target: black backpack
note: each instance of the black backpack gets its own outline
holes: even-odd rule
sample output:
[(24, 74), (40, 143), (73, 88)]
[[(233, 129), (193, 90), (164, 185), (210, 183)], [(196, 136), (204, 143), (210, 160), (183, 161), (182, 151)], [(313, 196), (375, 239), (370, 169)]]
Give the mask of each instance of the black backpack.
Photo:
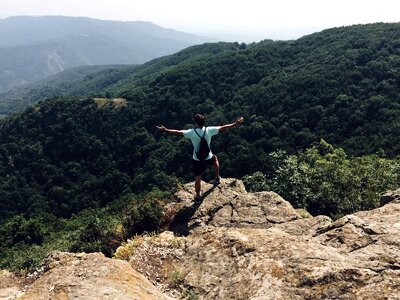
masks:
[(208, 156), (210, 152), (210, 148), (205, 138), (204, 139), (206, 132), (206, 127), (202, 138), (195, 129), (194, 130), (196, 133), (200, 138), (200, 145), (198, 153), (196, 150), (196, 154), (197, 158), (201, 161), (204, 161)]

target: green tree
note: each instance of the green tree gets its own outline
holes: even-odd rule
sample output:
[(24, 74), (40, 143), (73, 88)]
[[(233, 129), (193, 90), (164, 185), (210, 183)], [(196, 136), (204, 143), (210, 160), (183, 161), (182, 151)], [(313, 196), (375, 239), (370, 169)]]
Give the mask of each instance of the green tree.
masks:
[(250, 190), (272, 190), (278, 193), (295, 206), (304, 208), (314, 215), (324, 214), (336, 218), (346, 214), (378, 207), (379, 203), (379, 197), (385, 190), (396, 188), (400, 183), (399, 171), (400, 165), (400, 160), (383, 158), (376, 155), (371, 155), (359, 157), (349, 157), (343, 149), (334, 147), (323, 140), (318, 145), (296, 155), (289, 155), (282, 151), (270, 154), (272, 167), (274, 171), (268, 176), (258, 173), (245, 177), (244, 181)]

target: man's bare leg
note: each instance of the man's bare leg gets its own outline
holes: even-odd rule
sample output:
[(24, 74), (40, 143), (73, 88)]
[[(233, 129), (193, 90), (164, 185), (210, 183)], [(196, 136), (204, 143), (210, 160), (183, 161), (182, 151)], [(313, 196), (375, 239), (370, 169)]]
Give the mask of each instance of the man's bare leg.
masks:
[(219, 171), (220, 171), (220, 167), (218, 159), (216, 155), (214, 155), (214, 161), (215, 177), (215, 181), (218, 182), (219, 182), (220, 178)]
[(200, 198), (201, 186), (201, 180), (202, 176), (201, 175), (199, 176), (195, 176), (195, 184), (196, 198)]

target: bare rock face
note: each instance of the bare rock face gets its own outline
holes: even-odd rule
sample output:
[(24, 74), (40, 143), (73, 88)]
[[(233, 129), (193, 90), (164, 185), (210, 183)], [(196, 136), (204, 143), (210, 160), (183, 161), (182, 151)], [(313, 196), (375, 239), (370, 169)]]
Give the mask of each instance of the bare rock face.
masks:
[(184, 189), (180, 190), (176, 195), (177, 203), (170, 204), (166, 209), (167, 213), (171, 211), (177, 212), (171, 226), (174, 231), (185, 234), (195, 231), (202, 230), (207, 226), (220, 227), (237, 227), (268, 228), (274, 225), (291, 221), (301, 219), (299, 213), (286, 201), (277, 194), (272, 192), (247, 193), (243, 184), (240, 180), (234, 179), (222, 179), (221, 185), (215, 186), (202, 182), (202, 187), (204, 192), (201, 201), (193, 203), (194, 195), (194, 183), (187, 184)]
[[(186, 185), (184, 189), (177, 193), (177, 203), (170, 204), (167, 211), (172, 220), (170, 228), (173, 232), (151, 237), (136, 246), (129, 262), (143, 273), (159, 274), (151, 279), (159, 285), (180, 287), (184, 299), (188, 294), (199, 299), (400, 299), (400, 203), (394, 202), (374, 210), (360, 212), (346, 216), (334, 222), (326, 216), (311, 217), (303, 213), (304, 218), (287, 202), (273, 192), (247, 193), (239, 180), (225, 178), (219, 186), (203, 185), (205, 196), (199, 203), (194, 202), (194, 188), (192, 184)], [(168, 258), (161, 259), (156, 263), (139, 264), (146, 254), (153, 257), (158, 253), (169, 253)], [(175, 271), (165, 273), (166, 269)]]
[(11, 300), (23, 294), (23, 285), (20, 279), (10, 272), (6, 270), (0, 270), (0, 299), (5, 300)]
[(110, 259), (99, 253), (85, 254), (77, 254), (58, 252), (54, 252), (48, 258), (46, 264), (47, 271), (31, 285), (24, 295), (17, 299), (49, 299), (53, 300), (76, 299), (133, 299), (137, 300), (142, 299), (168, 299), (164, 295), (157, 290), (143, 275), (137, 272), (125, 261)]

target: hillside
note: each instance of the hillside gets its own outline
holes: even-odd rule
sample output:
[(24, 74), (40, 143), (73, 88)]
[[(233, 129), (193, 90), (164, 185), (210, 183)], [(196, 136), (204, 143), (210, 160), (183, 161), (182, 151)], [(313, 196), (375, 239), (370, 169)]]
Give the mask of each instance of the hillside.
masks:
[(10, 273), (1, 274), (0, 293), (10, 296), (18, 295), (24, 299), (48, 298), (61, 299), (73, 298), (86, 299), (98, 298), (123, 299), (398, 299), (398, 286), (400, 282), (400, 254), (398, 246), (400, 235), (399, 221), (400, 213), (400, 201), (394, 201), (374, 210), (355, 213), (334, 221), (325, 216), (312, 216), (303, 210), (296, 210), (275, 192), (247, 193), (241, 181), (234, 179), (223, 179), (220, 186), (204, 185), (206, 195), (201, 202), (194, 202), (194, 184), (186, 184), (174, 196), (174, 201), (167, 205), (163, 216), (165, 229), (157, 234), (134, 236), (116, 250), (115, 259), (107, 259), (100, 254), (78, 254), (54, 252), (47, 258), (43, 267), (29, 276), (31, 282), (24, 286), (13, 278)]
[[(400, 141), (395, 133), (399, 125), (396, 116), (399, 106), (399, 87), (397, 74), (400, 68), (399, 49), (399, 24), (372, 24), (330, 29), (290, 42), (277, 42), (267, 41), (246, 46), (238, 45), (234, 51), (213, 53), (205, 47), (194, 47), (168, 58), (169, 62), (164, 65), (150, 63), (143, 66), (148, 70), (147, 77), (135, 69), (123, 79), (103, 86), (103, 96), (125, 98), (129, 101), (144, 101), (144, 106), (149, 107), (154, 118), (152, 124), (159, 122), (158, 115), (167, 115), (172, 108), (176, 118), (166, 126), (179, 127), (188, 122), (193, 112), (197, 110), (216, 117), (217, 123), (243, 113), (254, 124), (251, 140), (258, 143), (267, 153), (276, 149), (293, 149), (304, 148), (322, 138), (335, 145), (339, 145), (356, 155), (373, 153), (382, 149), (394, 157)], [(180, 56), (190, 54), (198, 59), (181, 61)], [(205, 49), (205, 55), (198, 56)], [(10, 103), (12, 97), (4, 100)], [(146, 79), (138, 82), (137, 78)], [(173, 60), (179, 61), (175, 66)]]
[(108, 21), (85, 18), (54, 16), (37, 17), (19, 16), (0, 20), (0, 91), (4, 91), (12, 87), (34, 81), (52, 75), (69, 68), (84, 65), (138, 64), (148, 61), (155, 58), (173, 53), (189, 46), (215, 40), (209, 38), (201, 37), (160, 27), (149, 22), (128, 22)]
[[(118, 96), (127, 100), (122, 107), (116, 108), (109, 99), (107, 106), (101, 106), (90, 97), (53, 100), (46, 101), (4, 120), (0, 125), (2, 187), (4, 198), (3, 205), (9, 201), (15, 203), (15, 194), (24, 199), (18, 210), (24, 212), (40, 198), (45, 210), (67, 216), (84, 208), (103, 205), (117, 198), (124, 191), (141, 192), (155, 186), (162, 187), (168, 186), (170, 173), (189, 181), (190, 160), (186, 159), (191, 147), (186, 141), (166, 138), (154, 129), (156, 124), (164, 123), (167, 127), (178, 128), (190, 126), (194, 112), (206, 113), (209, 124), (227, 123), (239, 115), (245, 116), (246, 125), (217, 137), (213, 142), (213, 150), (219, 154), (224, 176), (240, 177), (259, 171), (269, 174), (274, 169), (269, 152), (285, 150), (291, 153), (308, 148), (322, 139), (352, 155), (368, 155), (383, 149), (391, 158), (398, 154), (400, 140), (397, 134), (400, 91), (393, 74), (400, 70), (399, 47), (394, 47), (399, 39), (399, 24), (375, 24), (332, 29), (291, 42), (277, 42), (267, 41), (246, 47), (236, 44), (208, 44), (190, 48), (173, 55), (155, 60), (139, 67), (123, 67), (114, 71), (106, 70), (88, 76), (67, 88), (87, 93), (103, 91), (106, 96)], [(15, 189), (15, 184), (29, 183), (26, 190)], [(114, 184), (103, 189), (103, 182), (116, 180)], [(16, 176), (16, 182), (10, 181), (7, 176)], [(0, 213), (7, 216), (3, 208)], [(86, 188), (80, 182), (87, 182)], [(59, 207), (61, 201), (65, 207)]]
[(88, 66), (72, 68), (59, 73), (59, 74), (21, 86), (16, 87), (6, 92), (0, 93), (0, 114), (9, 115), (18, 111), (41, 100), (55, 97), (66, 96), (88, 96), (99, 95), (108, 96), (118, 94), (118, 89), (113, 86), (128, 81), (130, 86), (141, 83), (147, 78), (157, 76), (158, 72), (182, 64), (186, 64), (194, 60), (198, 60), (205, 56), (211, 55), (223, 52), (230, 52), (238, 50), (236, 45), (227, 43), (215, 43), (186, 48), (175, 55), (166, 56), (152, 60), (151, 62), (142, 65), (110, 66)]
[[(398, 72), (400, 68), (399, 44), (400, 38), (399, 24), (373, 24), (375, 25), (355, 26), (327, 30), (290, 42), (267, 42), (251, 45), (247, 49), (228, 54), (207, 57), (198, 62), (163, 72), (146, 86), (141, 89), (140, 93), (146, 95), (146, 103), (152, 110), (152, 115), (162, 114), (167, 115), (172, 110), (174, 117), (166, 126), (179, 127), (190, 119), (193, 111), (201, 111), (214, 117), (220, 122), (225, 117), (232, 119), (237, 115), (244, 114), (247, 120), (252, 120), (252, 131), (247, 140), (258, 144), (264, 151), (269, 152), (278, 149), (296, 149), (303, 148), (322, 138), (333, 144), (342, 146), (353, 154), (361, 154), (372, 153), (382, 149), (392, 156), (396, 154), (400, 140), (396, 134), (399, 124), (396, 116), (399, 109), (399, 97), (400, 93)], [(121, 95), (129, 100), (138, 98), (137, 86), (131, 87), (127, 81), (121, 85)], [(160, 112), (160, 106), (165, 112)]]
[[(114, 66), (105, 65), (103, 66), (83, 66), (68, 69), (57, 74), (30, 84), (16, 87), (6, 92), (0, 93), (0, 115), (6, 116), (21, 110), (44, 99), (65, 96), (78, 96), (86, 94), (93, 94), (100, 93), (103, 89), (103, 85), (99, 84), (103, 75), (105, 82), (112, 82), (112, 80), (121, 80), (126, 73), (126, 69), (130, 70), (135, 68), (135, 66), (124, 66), (126, 65)], [(113, 74), (117, 74), (114, 79)]]

